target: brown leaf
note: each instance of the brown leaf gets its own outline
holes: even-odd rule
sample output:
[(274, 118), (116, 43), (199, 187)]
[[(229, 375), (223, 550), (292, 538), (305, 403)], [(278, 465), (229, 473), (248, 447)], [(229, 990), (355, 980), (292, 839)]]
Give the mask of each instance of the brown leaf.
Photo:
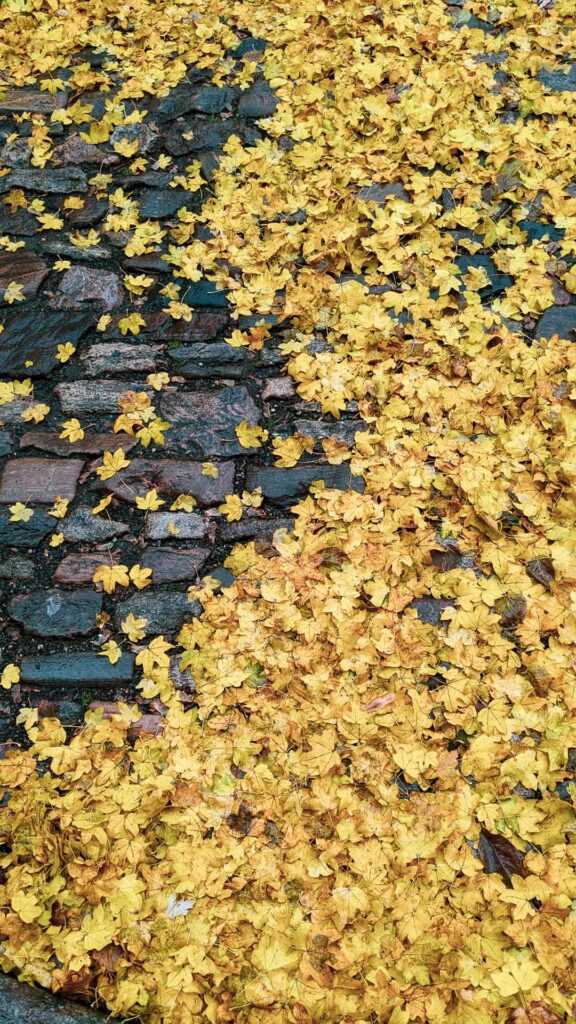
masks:
[(512, 887), (512, 875), (518, 875), (525, 878), (527, 873), (524, 864), (524, 854), (519, 850), (506, 838), (497, 834), (492, 834), (482, 827), (478, 847), (478, 852), (487, 873), (499, 873), (508, 887)]

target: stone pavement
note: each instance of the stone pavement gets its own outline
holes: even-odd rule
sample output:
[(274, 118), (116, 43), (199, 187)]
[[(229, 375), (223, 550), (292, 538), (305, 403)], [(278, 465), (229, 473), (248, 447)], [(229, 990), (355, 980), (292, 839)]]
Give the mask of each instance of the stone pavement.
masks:
[[(351, 443), (356, 426), (354, 410), (340, 422), (325, 423), (312, 404), (299, 402), (283, 367), (281, 328), (262, 352), (228, 346), (223, 339), (234, 330), (260, 325), (258, 317), (231, 321), (228, 297), (208, 280), (183, 281), (180, 299), (195, 308), (191, 321), (175, 321), (163, 310), (168, 301), (160, 292), (172, 279), (170, 265), (160, 258), (179, 235), (178, 209), (198, 210), (210, 193), (210, 181), (227, 138), (234, 133), (249, 145), (264, 135), (256, 120), (273, 112), (277, 102), (263, 79), (245, 91), (209, 86), (201, 72), (194, 71), (164, 99), (142, 103), (148, 112), (143, 123), (116, 128), (109, 143), (94, 146), (82, 141), (77, 126), (50, 122), (50, 113), (75, 103), (76, 97), (24, 89), (9, 91), (0, 102), (0, 169), (0, 231), (9, 248), (0, 250), (0, 297), (13, 282), (22, 286), (25, 302), (2, 302), (0, 352), (0, 517), (1, 659), (21, 665), (21, 683), (0, 696), (0, 739), (22, 738), (14, 720), (22, 706), (39, 705), (44, 713), (56, 712), (65, 726), (72, 729), (93, 700), (133, 699), (134, 653), (118, 626), (129, 612), (148, 619), (147, 633), (174, 639), (181, 625), (200, 609), (188, 600), (187, 589), (207, 573), (232, 581), (222, 564), (235, 542), (253, 539), (263, 545), (277, 527), (290, 526), (289, 508), (317, 478), (335, 487), (350, 487), (350, 471), (323, 460), (321, 438), (332, 434)], [(292, 470), (275, 468), (268, 446), (250, 450), (240, 445), (234, 429), (242, 420), (286, 436), (297, 430), (314, 435), (318, 450)], [(169, 424), (165, 444), (144, 448), (127, 434), (112, 432), (120, 398), (128, 391), (151, 394), (158, 415)], [(108, 196), (117, 189), (137, 206), (140, 220), (148, 220), (154, 239), (145, 254), (126, 256), (127, 234), (107, 219), (115, 212)], [(97, 592), (91, 580), (99, 564), (138, 563), (152, 570), (152, 585), (140, 593), (131, 588), (113, 596)], [(246, 510), (240, 521), (228, 523), (216, 509), (229, 494), (241, 492), (262, 488), (263, 506)], [(31, 166), (28, 136), (38, 122), (46, 125), (55, 148), (54, 158), (43, 168)], [(132, 462), (122, 473), (102, 483), (93, 471), (103, 452), (122, 447)], [(121, 139), (136, 139), (150, 169), (134, 175), (126, 158), (112, 148)], [(200, 162), (205, 184), (198, 193), (170, 186), (194, 159)], [(136, 308), (146, 322), (137, 336), (123, 335), (117, 323)], [(123, 656), (114, 666), (97, 652), (109, 636), (122, 640)], [(145, 513), (135, 507), (135, 499), (155, 487), (164, 507)], [(153, 278), (142, 297), (131, 296), (125, 288), (124, 275)], [(78, 418), (86, 434), (73, 443), (60, 437), (63, 421)], [(35, 511), (29, 522), (10, 521), (10, 507), (19, 501)], [(181, 494), (194, 495), (194, 511), (170, 511), (170, 503)], [(170, 385), (155, 393), (146, 378), (160, 370), (170, 374)], [(66, 518), (54, 518), (49, 511), (57, 497), (70, 500)], [(15, 394), (12, 383), (29, 377), (32, 383), (29, 395)], [(63, 227), (42, 231), (41, 216), (60, 217)], [(76, 350), (67, 362), (58, 360), (58, 345), (70, 343)], [(97, 111), (103, 95), (84, 94), (81, 101)], [(90, 510), (108, 493), (113, 502), (98, 516)], [(85, 51), (77, 58), (97, 67), (100, 55)], [(246, 40), (237, 54), (261, 48), (260, 40)], [(112, 318), (104, 335), (95, 328), (104, 313)], [(206, 461), (216, 465), (217, 478), (202, 472)], [(50, 537), (61, 531), (65, 540), (57, 547), (50, 546)], [(88, 240), (79, 247), (69, 240), (79, 234)], [(23, 207), (39, 200), (41, 213)], [(69, 262), (69, 269), (53, 269), (61, 259)], [(182, 688), (193, 689), (192, 680), (183, 678)], [(37, 120), (20, 120), (27, 111)]]

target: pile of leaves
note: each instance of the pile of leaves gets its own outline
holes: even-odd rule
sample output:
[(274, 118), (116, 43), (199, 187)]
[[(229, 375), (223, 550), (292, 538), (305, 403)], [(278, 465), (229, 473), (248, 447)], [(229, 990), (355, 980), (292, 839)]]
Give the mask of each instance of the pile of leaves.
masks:
[[(211, 229), (205, 243), (182, 236), (171, 257), (176, 279), (207, 273), (228, 288), (237, 311), (286, 321), (285, 356), (300, 395), (336, 416), (354, 400), (363, 421), (352, 450), (336, 444), (326, 457), (349, 465), (354, 488), (345, 493), (316, 486), (297, 508), (294, 533), (277, 532), (272, 545), (239, 544), (226, 563), (238, 580), (218, 594), (209, 578), (198, 592), (204, 614), (181, 631), (182, 663), (196, 680), (195, 706), (187, 711), (169, 677), (169, 644), (157, 637), (138, 654), (144, 695), (159, 698), (166, 710), (161, 734), (132, 739), (138, 710), (125, 706), (108, 719), (96, 711), (68, 743), (59, 721), (25, 712), (31, 747), (10, 753), (0, 767), (8, 801), (2, 819), (2, 965), (23, 980), (101, 1000), (113, 1014), (160, 1024), (350, 1021), (551, 1024), (574, 1012), (576, 920), (574, 768), (576, 750), (575, 349), (568, 340), (525, 335), (559, 292), (575, 293), (576, 201), (572, 193), (575, 94), (549, 91), (537, 74), (558, 65), (576, 41), (572, 0), (541, 9), (529, 0), (471, 4), (459, 19), (439, 0), (236, 2), (73, 0), (7, 0), (0, 13), (7, 68), (19, 85), (56, 72), (80, 45), (99, 45), (111, 55), (88, 86), (106, 89), (107, 75), (123, 74), (122, 100), (168, 89), (192, 62), (213, 69), (216, 83), (231, 73), (227, 52), (241, 30), (268, 42), (244, 61), (244, 85), (259, 65), (282, 102), (265, 124), (268, 137), (249, 149), (230, 139), (208, 203), (192, 218)], [(473, 254), (482, 247), (512, 283), (490, 301), (487, 270), (456, 264), (458, 248)], [(562, 231), (561, 241), (529, 237), (522, 225), (538, 200), (540, 220)], [(297, 434), (277, 452), (284, 465), (295, 464), (307, 448)], [(506, 51), (507, 74), (501, 79), (497, 57)], [(231, 343), (254, 343), (238, 331)]]

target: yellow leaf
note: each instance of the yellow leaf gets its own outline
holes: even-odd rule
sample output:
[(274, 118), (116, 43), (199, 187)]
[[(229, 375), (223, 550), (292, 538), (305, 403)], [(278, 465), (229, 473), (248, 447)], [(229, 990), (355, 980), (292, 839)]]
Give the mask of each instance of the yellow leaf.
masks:
[(112, 665), (116, 664), (120, 659), (122, 655), (122, 652), (115, 640), (111, 639), (103, 643), (100, 651), (98, 652), (100, 656), (107, 657)]
[(23, 289), (23, 286), (13, 281), (12, 280), (4, 291), (4, 301), (11, 305), (16, 301), (20, 302), (25, 300)]
[(25, 421), (39, 423), (43, 421), (50, 411), (50, 406), (44, 403), (35, 403), (30, 406), (21, 413), (21, 418)]
[(202, 463), (202, 475), (204, 475), (216, 479), (219, 474), (219, 468), (211, 462), (209, 461)]
[(48, 514), (58, 519), (62, 519), (66, 516), (70, 500), (57, 497), (54, 502), (52, 508), (48, 510)]
[(147, 383), (155, 390), (159, 391), (170, 382), (170, 377), (168, 373), (164, 372), (160, 372), (156, 373), (152, 373), (147, 376)]
[(144, 497), (135, 496), (135, 502), (137, 509), (155, 511), (161, 507), (165, 502), (161, 499), (159, 497), (156, 489), (150, 489)]
[(96, 468), (96, 473), (102, 481), (110, 479), (123, 469), (130, 465), (130, 460), (126, 459), (123, 449), (120, 448), (113, 452), (104, 452), (102, 459), (102, 465)]
[(91, 510), (93, 515), (98, 515), (108, 507), (112, 500), (112, 495), (107, 495), (95, 506)]
[(144, 568), (137, 564), (131, 567), (129, 574), (130, 579), (137, 589), (143, 589), (151, 584), (152, 580), (152, 570), (149, 568)]
[(118, 565), (103, 565), (98, 567), (95, 571), (92, 578), (94, 583), (101, 583), (103, 588), (106, 593), (113, 593), (117, 585), (129, 587), (128, 567), (124, 565), (120, 564)]
[(129, 332), (133, 335), (138, 335), (140, 331), (140, 328), (145, 326), (146, 322), (142, 316), (136, 312), (134, 312), (118, 321), (118, 326), (123, 336), (127, 335)]
[(49, 546), (54, 548), (59, 546), (63, 543), (65, 538), (63, 533), (53, 533), (50, 538), (49, 542)]
[(6, 665), (2, 671), (0, 678), (0, 686), (7, 690), (20, 681), (20, 669), (14, 664), (11, 663)]
[(228, 495), (223, 503), (218, 506), (218, 511), (225, 517), (228, 522), (236, 521), (241, 519), (243, 514), (243, 508), (241, 500), (238, 495)]
[(17, 502), (9, 507), (11, 513), (10, 517), (10, 521), (17, 522), (28, 522), (34, 514), (34, 511), (21, 502)]
[(142, 639), (145, 635), (145, 628), (148, 623), (147, 619), (143, 617), (135, 617), (131, 611), (121, 623), (121, 629), (129, 638), (131, 642), (135, 643)]
[(42, 914), (42, 908), (31, 894), (26, 894), (20, 891), (11, 898), (11, 907), (23, 922), (30, 924)]
[(71, 443), (83, 440), (85, 433), (78, 419), (73, 418), (62, 423), (62, 430), (59, 435), (60, 438), (67, 440)]
[(197, 503), (196, 499), (192, 495), (180, 494), (173, 502), (169, 508), (173, 511), (178, 511), (191, 512), (196, 507)]
[(59, 344), (57, 348), (56, 358), (62, 363), (66, 363), (76, 351), (76, 347), (69, 342), (63, 344)]
[(258, 448), (268, 439), (268, 431), (258, 425), (251, 426), (245, 419), (240, 424), (235, 427), (235, 432), (242, 447), (247, 448)]
[(99, 319), (96, 325), (96, 330), (99, 332), (104, 332), (112, 321), (112, 318), (110, 314), (103, 314)]

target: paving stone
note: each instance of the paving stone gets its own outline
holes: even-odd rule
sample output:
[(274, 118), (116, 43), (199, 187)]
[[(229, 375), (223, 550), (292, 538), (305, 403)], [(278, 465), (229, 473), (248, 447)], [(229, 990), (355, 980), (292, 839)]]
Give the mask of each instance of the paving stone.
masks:
[(32, 89), (15, 88), (9, 89), (0, 96), (0, 114), (28, 112), (39, 113), (51, 113), (66, 106), (66, 93), (60, 92), (53, 94)]
[(454, 602), (443, 598), (425, 597), (413, 600), (407, 607), (416, 610), (418, 617), (423, 623), (436, 626), (445, 625), (444, 620), (441, 619), (441, 615), (446, 608), (454, 606)]
[(67, 542), (101, 542), (124, 534), (130, 531), (130, 527), (125, 523), (113, 520), (101, 515), (94, 515), (88, 507), (77, 508), (58, 524), (59, 531), (63, 533)]
[(11, 556), (6, 559), (0, 560), (0, 578), (15, 580), (24, 580), (32, 578), (34, 574), (34, 563), (28, 559), (21, 556)]
[(126, 452), (137, 444), (137, 440), (123, 433), (86, 434), (83, 439), (72, 443), (60, 438), (58, 434), (45, 431), (38, 430), (28, 432), (21, 437), (20, 442), (20, 448), (31, 447), (56, 454), (65, 456), (73, 454), (96, 454), (121, 448)]
[(270, 539), (276, 530), (281, 529), (291, 531), (294, 524), (292, 518), (251, 517), (244, 515), (242, 519), (236, 522), (219, 524), (219, 538), (226, 543), (232, 543), (240, 540), (256, 538), (263, 539)]
[(186, 80), (180, 83), (158, 102), (156, 116), (157, 123), (163, 123), (171, 121), (189, 112), (190, 108), (189, 104), (196, 85), (205, 79), (200, 69), (190, 68), (187, 73)]
[(212, 538), (214, 530), (214, 524), (207, 522), (198, 513), (172, 512), (159, 511), (147, 513), (145, 520), (144, 535), (147, 539), (154, 540), (176, 539), (183, 540)]
[(68, 137), (66, 141), (54, 149), (54, 163), (64, 166), (76, 166), (80, 164), (87, 164), (105, 168), (117, 165), (120, 161), (119, 155), (113, 152), (108, 152), (101, 146), (97, 146), (84, 141), (78, 134), (74, 133)]
[(115, 608), (114, 615), (115, 627), (120, 628), (121, 623), (130, 612), (136, 617), (145, 617), (148, 621), (145, 629), (145, 635), (172, 635), (178, 632), (184, 623), (201, 614), (201, 606), (197, 601), (189, 602), (186, 594), (174, 593), (165, 593), (148, 590), (147, 592), (136, 595), (118, 603)]
[(66, 686), (81, 687), (94, 684), (113, 685), (130, 682), (134, 672), (134, 655), (125, 652), (113, 666), (106, 658), (94, 653), (80, 652), (77, 653), (62, 653), (24, 657), (20, 665), (22, 682), (35, 685), (46, 684), (56, 686)]
[(255, 83), (248, 89), (241, 93), (237, 108), (238, 116), (258, 118), (272, 116), (277, 108), (279, 101), (266, 81), (260, 81)]
[(477, 254), (465, 254), (457, 257), (455, 261), (462, 275), (465, 275), (469, 269), (484, 269), (488, 276), (489, 284), (480, 290), (482, 296), (498, 294), (514, 284), (514, 278), (498, 269), (491, 258), (485, 254), (479, 253)]
[[(142, 189), (151, 188), (167, 188), (172, 178), (172, 172), (152, 171), (148, 171), (141, 174), (128, 174), (120, 179), (122, 187), (131, 189), (138, 188)], [(191, 193), (186, 193), (190, 199)]]
[(231, 108), (235, 95), (234, 90), (225, 87), (203, 86), (192, 88), (177, 87), (176, 90), (171, 90), (171, 94), (160, 102), (158, 110), (158, 123), (165, 123), (190, 112), (196, 112), (210, 114), (217, 114)]
[(11, 281), (23, 286), (23, 294), (28, 297), (36, 294), (42, 283), (49, 274), (49, 268), (45, 261), (34, 253), (25, 249), (14, 252), (0, 252), (0, 298)]
[(63, 211), (67, 224), (74, 228), (80, 228), (94, 225), (101, 221), (107, 212), (110, 203), (105, 199), (98, 199), (93, 196), (88, 196), (83, 207), (79, 209)]
[(68, 637), (74, 635), (86, 635), (97, 630), (96, 617), (101, 612), (102, 596), (92, 589), (81, 589), (70, 591), (53, 588), (48, 590), (39, 590), (17, 596), (9, 603), (9, 616), (22, 626), (25, 632), (35, 636), (46, 637)]
[(571, 305), (562, 307), (557, 306), (551, 307), (544, 312), (537, 325), (534, 332), (534, 337), (550, 339), (556, 333), (561, 339), (571, 341), (576, 341), (576, 305)]
[(27, 523), (10, 521), (10, 514), (9, 509), (0, 509), (0, 544), (18, 548), (28, 548), (35, 547), (40, 544), (47, 534), (54, 531), (56, 520), (44, 511), (36, 508), (33, 516)]
[[(35, 304), (29, 308), (15, 311), (7, 321), (1, 338), (0, 351), (0, 373), (9, 376), (20, 376), (24, 374), (31, 377), (46, 376), (62, 365), (55, 357), (58, 343), (71, 342), (75, 347), (79, 339), (94, 325), (95, 319), (93, 312), (60, 312), (48, 311)], [(32, 361), (33, 366), (23, 367), (26, 361)]]
[(219, 342), (207, 343), (199, 342), (192, 346), (183, 346), (169, 351), (169, 357), (175, 363), (179, 375), (192, 379), (213, 378), (242, 378), (259, 363), (257, 355), (244, 348), (234, 348), (225, 342)]
[(82, 193), (87, 191), (87, 183), (86, 176), (80, 168), (29, 168), (22, 167), (11, 170), (9, 174), (0, 179), (0, 192), (8, 192), (15, 188), (45, 193), (61, 194)]
[[(10, 436), (6, 431), (0, 430), (0, 458), (10, 453), (12, 449), (12, 444)], [(0, 418), (2, 411), (0, 408)]]
[(171, 268), (169, 263), (162, 259), (162, 254), (165, 250), (159, 250), (154, 252), (123, 259), (123, 266), (126, 272), (141, 271), (148, 273), (163, 273), (167, 274), (171, 273)]
[[(202, 391), (165, 395), (161, 403), (162, 414), (167, 421), (175, 426), (170, 441), (181, 439), (188, 443), (190, 450), (206, 456), (224, 456), (245, 454), (246, 450), (241, 446), (235, 433), (235, 428), (241, 421), (246, 420), (252, 425), (258, 423), (260, 412), (244, 386), (231, 386), (212, 391)], [(176, 430), (180, 424), (187, 424), (185, 430)], [(189, 429), (189, 425), (193, 425), (193, 431)]]
[(554, 92), (561, 92), (565, 91), (572, 92), (576, 91), (576, 62), (569, 65), (563, 65), (557, 70), (547, 70), (543, 69), (538, 73), (537, 78), (544, 86), (546, 90)]
[(190, 208), (192, 204), (193, 194), (182, 189), (175, 188), (153, 191), (147, 191), (139, 201), (139, 213), (140, 219), (159, 219), (172, 216), (182, 207)]
[(272, 399), (281, 400), (291, 399), (296, 393), (294, 382), (288, 377), (275, 377), (267, 380), (262, 391), (262, 396), (263, 400), (268, 400)]
[(96, 260), (103, 261), (110, 260), (112, 256), (112, 250), (102, 245), (92, 246), (84, 249), (80, 249), (71, 243), (59, 238), (52, 239), (43, 237), (42, 244), (43, 253), (51, 253), (59, 257), (84, 262), (88, 262)]
[(136, 139), (139, 144), (138, 154), (147, 154), (154, 147), (159, 135), (147, 125), (143, 123), (137, 124), (122, 125), (115, 128), (111, 135), (110, 139), (111, 145), (124, 141), (131, 143)]
[(161, 548), (150, 548), (143, 551), (139, 563), (144, 567), (152, 569), (152, 581), (155, 585), (193, 580), (198, 576), (199, 571), (206, 563), (210, 554), (210, 549), (198, 547), (187, 549), (181, 549)]
[(226, 292), (219, 288), (211, 281), (207, 279), (187, 283), (186, 288), (186, 303), (192, 307), (197, 306), (223, 308), (229, 308), (229, 303)]
[(54, 583), (68, 585), (89, 585), (93, 583), (93, 577), (96, 569), (103, 565), (118, 564), (122, 559), (115, 557), (109, 550), (95, 553), (73, 553), (66, 555), (56, 568), (53, 574)]
[[(151, 334), (152, 339), (156, 341), (204, 342), (212, 340), (227, 331), (230, 319), (226, 312), (214, 309), (193, 312), (190, 321), (175, 321), (164, 312), (159, 313), (159, 319)], [(148, 323), (153, 319), (149, 316)]]
[(119, 413), (118, 399), (129, 390), (146, 392), (148, 396), (152, 394), (152, 389), (141, 383), (116, 380), (100, 380), (97, 389), (92, 381), (84, 381), (64, 382), (56, 386), (54, 390), (59, 400), (63, 410), (66, 414), (81, 415), (87, 413)]
[(261, 486), (263, 495), (276, 505), (290, 505), (307, 494), (310, 484), (316, 480), (323, 480), (328, 488), (347, 490), (351, 489), (362, 492), (364, 488), (363, 479), (352, 476), (349, 467), (315, 464), (284, 468), (249, 465), (246, 476), (246, 488), (251, 491)]
[(0, 151), (0, 166), (5, 167), (16, 167), (21, 165), (30, 166), (31, 162), (32, 152), (28, 144), (28, 139), (24, 137), (19, 137), (6, 143)]
[(16, 502), (51, 504), (58, 497), (71, 499), (75, 497), (77, 481), (84, 465), (83, 461), (75, 459), (59, 460), (26, 457), (6, 461), (0, 481), (0, 504), (9, 504)]
[(357, 430), (363, 429), (364, 424), (360, 422), (343, 420), (330, 422), (320, 420), (298, 419), (293, 424), (294, 431), (311, 437), (317, 442), (321, 442), (322, 439), (333, 438), (349, 446), (353, 446)]
[(376, 183), (363, 187), (358, 191), (357, 196), (361, 200), (374, 202), (379, 206), (384, 206), (388, 197), (391, 196), (402, 200), (406, 202), (410, 202), (410, 197), (401, 183), (397, 182), (393, 183)]
[(226, 55), (234, 56), (237, 60), (245, 55), (245, 54), (255, 52), (263, 52), (266, 48), (266, 40), (256, 37), (249, 37), (244, 40), (234, 49), (232, 51), (228, 51)]
[(65, 1000), (39, 988), (18, 982), (15, 978), (2, 975), (0, 979), (0, 1002), (2, 1006), (0, 1013), (0, 1024), (106, 1024), (108, 1017), (76, 1002)]
[(24, 210), (11, 211), (7, 206), (0, 204), (0, 234), (31, 236), (36, 235), (38, 228), (38, 221), (31, 214)]
[(93, 345), (82, 353), (80, 357), (85, 374), (90, 377), (98, 377), (107, 373), (140, 372), (150, 372), (156, 368), (158, 356), (157, 349), (144, 344), (130, 344), (122, 342), (110, 342)]
[(94, 302), (105, 310), (110, 311), (123, 303), (125, 293), (118, 277), (115, 273), (103, 270), (75, 266), (66, 271), (61, 278), (57, 294), (51, 304), (57, 308), (78, 308), (83, 302)]
[[(245, 145), (253, 145), (264, 136), (262, 132), (237, 120), (231, 118), (224, 121), (195, 121), (193, 125), (174, 125), (164, 137), (165, 148), (171, 155), (181, 156), (206, 150), (213, 151), (220, 151), (231, 135), (237, 135)], [(187, 139), (183, 138), (183, 133), (189, 134), (192, 127), (194, 136)]]
[(208, 507), (221, 502), (234, 488), (234, 462), (222, 462), (218, 464), (219, 476), (215, 479), (202, 474), (202, 463), (193, 461), (165, 459), (133, 459), (130, 465), (121, 474), (97, 485), (97, 489), (107, 491), (128, 502), (134, 503), (136, 496), (143, 497), (149, 489), (156, 488), (162, 496), (176, 497), (181, 494), (192, 494), (202, 507)]

